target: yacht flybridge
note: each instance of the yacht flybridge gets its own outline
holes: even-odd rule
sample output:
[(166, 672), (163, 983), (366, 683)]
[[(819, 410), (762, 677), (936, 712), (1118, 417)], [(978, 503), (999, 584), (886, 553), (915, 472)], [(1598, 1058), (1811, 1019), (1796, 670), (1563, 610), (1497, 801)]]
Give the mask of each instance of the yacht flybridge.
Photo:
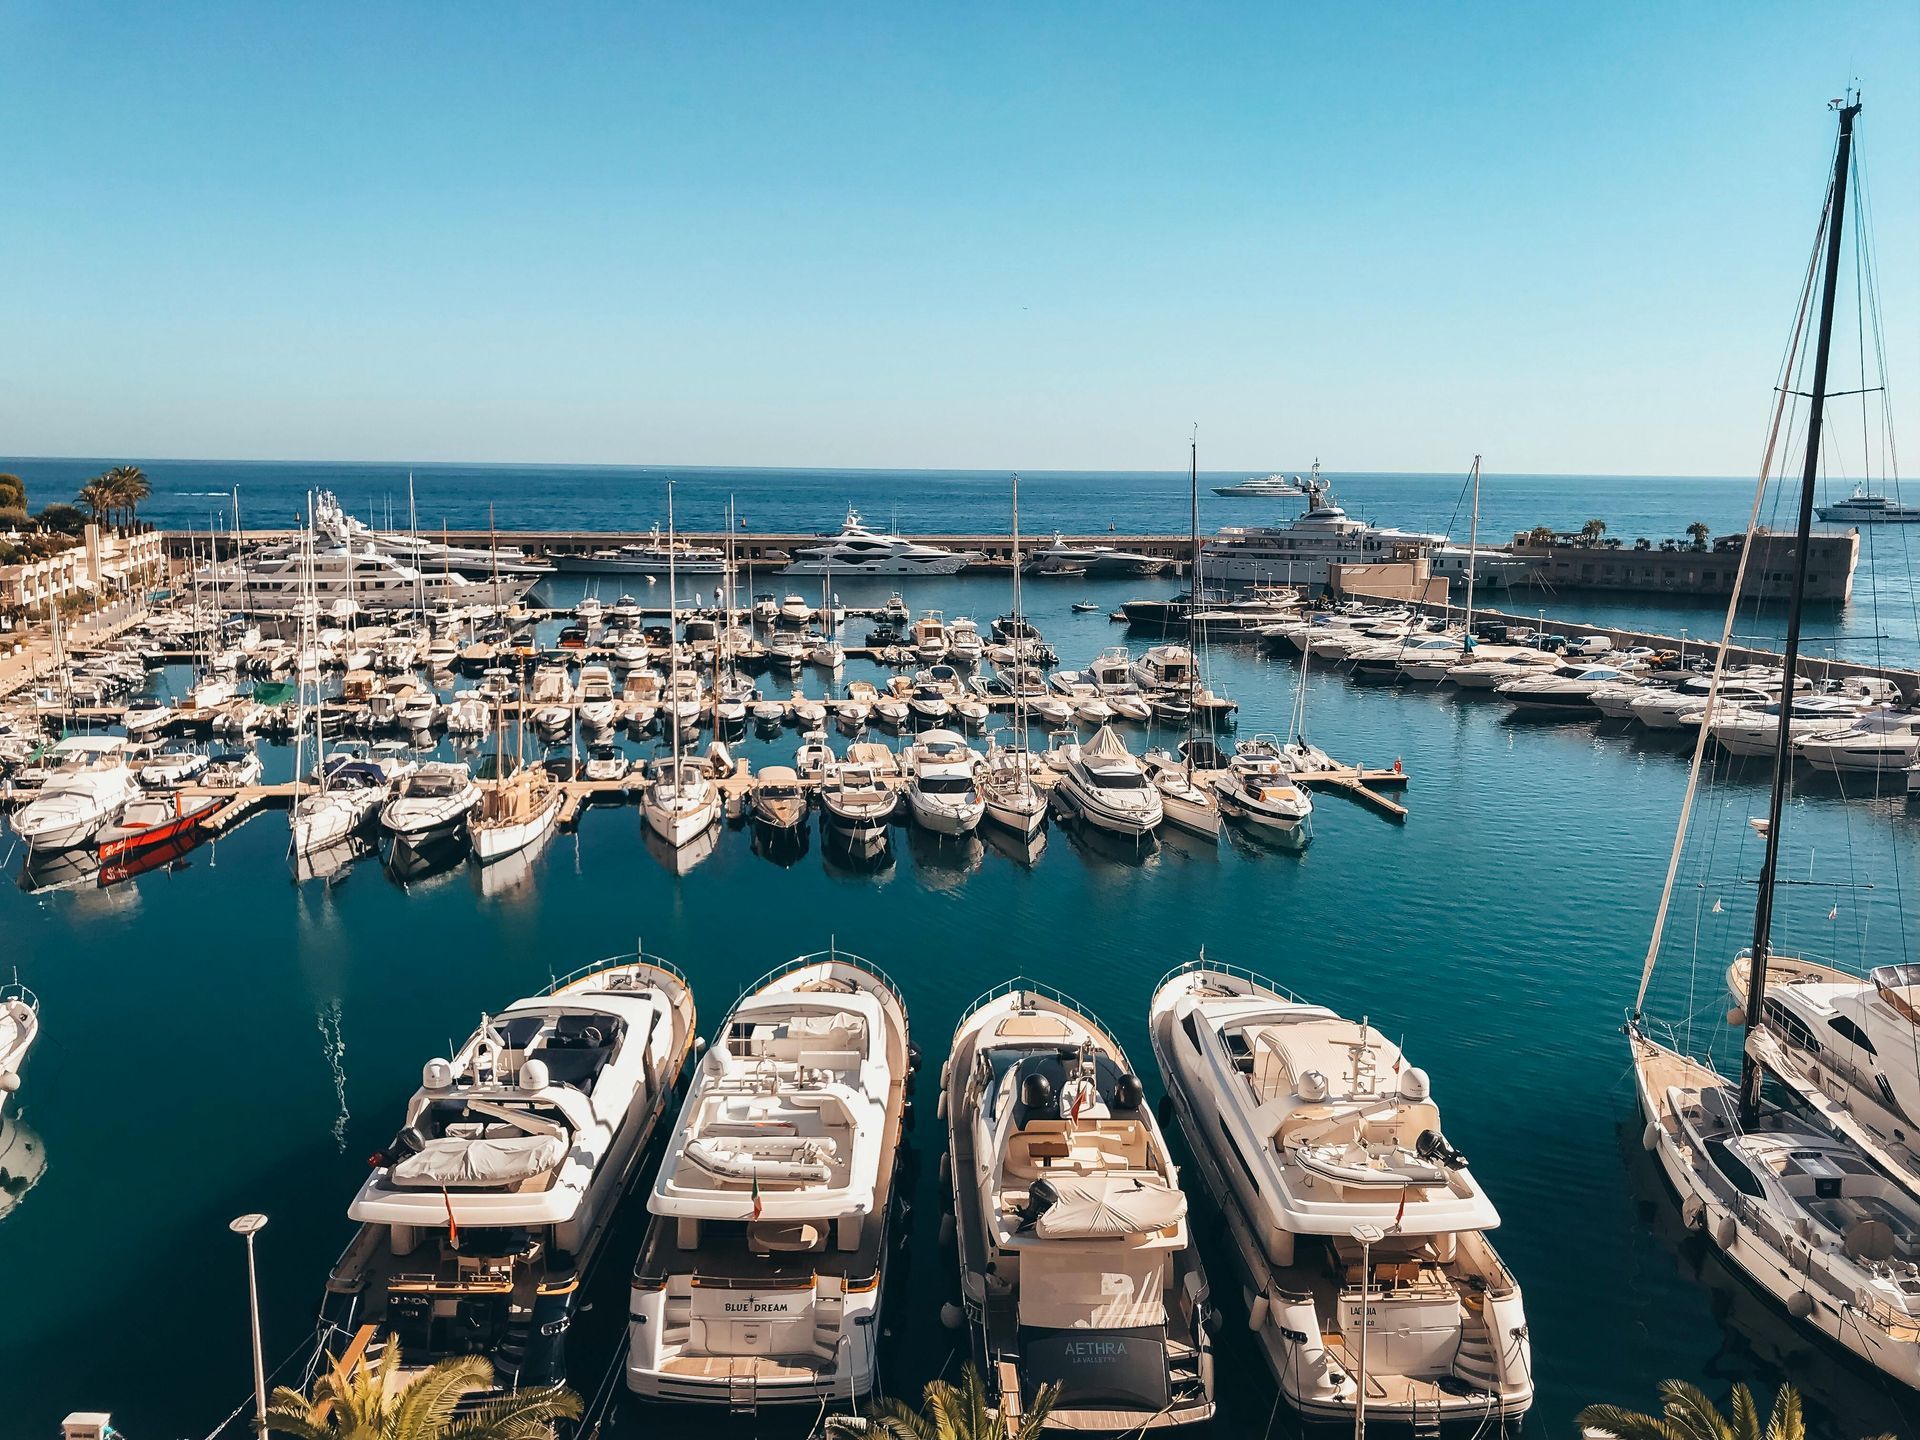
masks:
[(1187, 1224), (1187, 1202), (1156, 1119), (1121, 1048), (1093, 1016), (1050, 988), (1019, 978), (977, 999), (959, 1022), (942, 1082), (963, 1303), (975, 1355), (1011, 1434), (1042, 1386), (1061, 1386), (1046, 1429), (1127, 1433), (1206, 1421), (1215, 1409), (1206, 1276)]
[(321, 1347), (338, 1355), (368, 1326), (375, 1340), (396, 1339), (410, 1365), (468, 1353), (489, 1357), (501, 1385), (539, 1385), (565, 1380), (564, 1338), (613, 1216), (694, 1043), (695, 1009), (689, 984), (670, 963), (645, 956), (601, 962), (489, 1017), (451, 1059), (430, 1059), (394, 1142), (379, 1156), (348, 1210), (362, 1226), (331, 1273), (320, 1317)]
[(1378, 1029), (1297, 1000), (1261, 977), (1201, 960), (1174, 970), (1158, 987), (1149, 1007), (1150, 1034), (1166, 1085), (1209, 1187), (1218, 1198), (1253, 1297), (1250, 1320), (1284, 1393), (1308, 1418), (1351, 1419), (1363, 1371), (1367, 1418), (1426, 1426), (1520, 1415), (1533, 1401), (1531, 1350), (1520, 1290), (1484, 1234), (1498, 1224), (1498, 1213), (1461, 1156), (1444, 1138), (1429, 1082)]
[(652, 1218), (634, 1270), (627, 1380), (642, 1396), (721, 1405), (739, 1413), (770, 1405), (856, 1401), (874, 1388), (881, 1305), (913, 1055), (904, 1000), (888, 977), (857, 957), (830, 953), (802, 957), (764, 977), (736, 1002), (700, 1063), (647, 1203)]

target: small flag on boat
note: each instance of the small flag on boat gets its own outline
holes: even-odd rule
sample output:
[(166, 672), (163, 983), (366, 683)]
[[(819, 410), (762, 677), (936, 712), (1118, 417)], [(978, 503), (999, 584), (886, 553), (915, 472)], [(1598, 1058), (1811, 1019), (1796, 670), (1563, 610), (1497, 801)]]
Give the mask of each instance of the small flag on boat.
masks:
[(1711, 908), (1711, 913), (1715, 914), (1719, 914), (1723, 913), (1723, 907), (1720, 900), (1716, 899)]
[(1408, 1197), (1410, 1189), (1404, 1186), (1395, 1218), (1390, 1230), (1397, 1233), (1403, 1220)]
[(448, 1221), (449, 1235), (449, 1241), (451, 1248), (457, 1251), (459, 1247), (458, 1225), (451, 1204), (450, 1194), (444, 1186), (442, 1190)]
[(752, 1183), (752, 1219), (758, 1220), (763, 1213), (764, 1203), (756, 1175)]
[(1836, 903), (1830, 910), (1827, 918), (1831, 921), (1837, 920), (1838, 911)]

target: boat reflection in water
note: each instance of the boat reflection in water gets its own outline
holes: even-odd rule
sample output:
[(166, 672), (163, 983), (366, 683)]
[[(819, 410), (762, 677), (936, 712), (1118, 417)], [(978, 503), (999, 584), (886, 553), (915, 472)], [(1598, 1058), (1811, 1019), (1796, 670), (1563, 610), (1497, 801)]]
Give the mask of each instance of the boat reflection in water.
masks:
[(981, 824), (976, 833), (987, 847), (1014, 863), (1030, 868), (1036, 864), (1047, 848), (1048, 829), (1043, 827), (1028, 835), (1018, 834), (1000, 824)]
[(0, 1107), (0, 1220), (7, 1218), (44, 1174), (47, 1164), (45, 1148), (38, 1134), (8, 1107)]
[(418, 843), (395, 839), (388, 849), (385, 866), (389, 879), (403, 888), (410, 890), (446, 883), (465, 864), (470, 844), (463, 832), (434, 838)]
[(29, 894), (95, 888), (100, 881), (101, 867), (98, 858), (90, 849), (75, 848), (67, 850), (32, 852), (21, 868), (18, 878), (19, 889)]
[(869, 837), (856, 837), (831, 824), (823, 817), (821, 821), (821, 854), (824, 872), (832, 879), (851, 882), (883, 882), (891, 876), (896, 864), (895, 849), (891, 834), (884, 830)]
[(292, 865), (296, 885), (318, 880), (330, 884), (342, 879), (355, 862), (377, 851), (374, 843), (354, 834), (331, 844), (296, 856)]
[(650, 826), (642, 826), (642, 838), (646, 849), (663, 868), (678, 877), (684, 877), (696, 866), (713, 854), (726, 828), (717, 820), (678, 846), (671, 845)]
[(209, 838), (207, 832), (197, 829), (184, 832), (167, 840), (129, 853), (101, 867), (98, 882), (103, 886), (109, 886), (161, 868), (172, 868)]
[(976, 830), (959, 835), (944, 835), (912, 824), (908, 829), (909, 849), (920, 885), (931, 892), (943, 892), (959, 889), (982, 865), (986, 849)]
[(1860, 1435), (1920, 1435), (1920, 1396), (1883, 1383), (1873, 1370), (1796, 1325), (1737, 1274), (1702, 1233), (1685, 1226), (1655, 1159), (1640, 1144), (1643, 1126), (1637, 1111), (1617, 1133), (1640, 1223), (1653, 1233), (1683, 1274), (1706, 1290), (1715, 1319), (1722, 1327), (1720, 1348), (1699, 1363), (1704, 1385), (1711, 1392), (1742, 1382), (1763, 1396), (1784, 1376), (1790, 1377), (1807, 1408), (1807, 1434), (1820, 1440), (1849, 1440)]

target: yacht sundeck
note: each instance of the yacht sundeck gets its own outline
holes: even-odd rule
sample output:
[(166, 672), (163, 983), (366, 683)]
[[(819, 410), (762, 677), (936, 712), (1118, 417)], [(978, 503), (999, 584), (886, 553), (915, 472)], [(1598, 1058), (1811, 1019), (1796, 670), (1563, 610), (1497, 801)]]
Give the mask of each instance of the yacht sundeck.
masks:
[(1214, 1372), (1208, 1332), (1209, 1285), (1188, 1225), (1186, 1196), (1143, 1087), (1111, 1033), (1076, 1003), (1045, 986), (1021, 978), (982, 997), (960, 1019), (942, 1081), (963, 1307), (976, 1361), (1008, 1424), (1028, 1410), (1041, 1386), (1061, 1386), (1047, 1429), (1127, 1434), (1206, 1421), (1214, 1410)]
[(459, 832), (480, 802), (481, 792), (465, 762), (427, 762), (400, 781), (394, 795), (381, 810), (380, 825), (399, 841), (417, 846)]
[(1429, 1082), (1378, 1029), (1297, 1000), (1262, 977), (1201, 961), (1175, 969), (1158, 987), (1149, 1006), (1150, 1035), (1168, 1091), (1210, 1190), (1220, 1203), (1242, 1272), (1254, 1296), (1249, 1320), (1285, 1395), (1310, 1419), (1351, 1420), (1364, 1350), (1367, 1419), (1434, 1426), (1520, 1415), (1533, 1401), (1531, 1350), (1521, 1291), (1485, 1236), (1500, 1217), (1465, 1160), (1444, 1138)]
[(503, 1385), (535, 1386), (565, 1380), (565, 1338), (617, 1207), (694, 1044), (695, 1008), (690, 986), (676, 968), (649, 956), (601, 963), (489, 1016), (451, 1059), (430, 1059), (395, 1140), (379, 1155), (348, 1211), (362, 1225), (331, 1273), (320, 1317), (321, 1344), (341, 1354), (364, 1327), (399, 1343), (412, 1366), (467, 1353), (488, 1357)]
[(759, 981), (734, 1005), (699, 1064), (647, 1203), (651, 1219), (634, 1271), (626, 1381), (638, 1395), (752, 1411), (762, 1406), (856, 1402), (873, 1388), (895, 1204), (894, 1188), (913, 1064), (905, 1003), (888, 977), (855, 956), (824, 954), (800, 958)]
[(889, 824), (898, 807), (898, 795), (872, 762), (853, 758), (855, 751), (885, 748), (875, 745), (850, 746), (848, 759), (835, 767), (823, 780), (819, 791), (825, 824), (849, 840), (862, 843), (876, 842), (885, 838)]

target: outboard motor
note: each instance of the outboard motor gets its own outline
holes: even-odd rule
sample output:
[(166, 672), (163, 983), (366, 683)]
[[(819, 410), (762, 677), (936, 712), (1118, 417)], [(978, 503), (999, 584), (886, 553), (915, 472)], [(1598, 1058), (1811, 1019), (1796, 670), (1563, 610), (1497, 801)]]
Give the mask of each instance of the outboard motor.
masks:
[(1449, 1143), (1441, 1132), (1431, 1129), (1422, 1131), (1416, 1142), (1415, 1153), (1423, 1160), (1442, 1165), (1449, 1169), (1461, 1169), (1467, 1166), (1467, 1158)]
[(1144, 1102), (1144, 1087), (1137, 1075), (1127, 1072), (1120, 1075), (1116, 1081), (1111, 1095), (1110, 1108), (1116, 1112), (1137, 1110)]
[(1034, 1181), (1029, 1188), (1027, 1205), (1020, 1211), (1021, 1220), (1019, 1231), (1024, 1232), (1032, 1228), (1058, 1201), (1058, 1192), (1052, 1181), (1042, 1177)]

